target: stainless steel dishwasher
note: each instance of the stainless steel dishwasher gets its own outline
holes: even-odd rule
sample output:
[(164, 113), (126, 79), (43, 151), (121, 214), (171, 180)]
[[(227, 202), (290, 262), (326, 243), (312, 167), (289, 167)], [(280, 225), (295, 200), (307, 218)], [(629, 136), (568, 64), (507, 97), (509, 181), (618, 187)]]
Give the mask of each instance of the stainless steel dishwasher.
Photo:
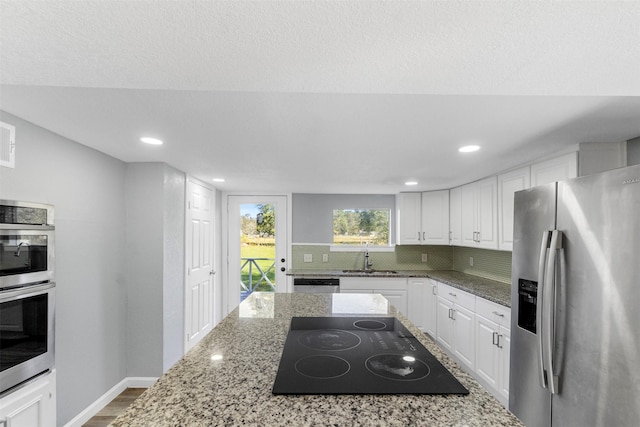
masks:
[(301, 293), (340, 293), (339, 279), (329, 277), (325, 278), (319, 277), (308, 278), (300, 277), (294, 277), (294, 292)]

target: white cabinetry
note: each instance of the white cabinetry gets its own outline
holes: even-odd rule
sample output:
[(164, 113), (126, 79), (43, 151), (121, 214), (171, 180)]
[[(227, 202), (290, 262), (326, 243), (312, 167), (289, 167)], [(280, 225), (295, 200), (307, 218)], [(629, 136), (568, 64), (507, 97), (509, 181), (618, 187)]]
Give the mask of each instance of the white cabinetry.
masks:
[(509, 398), (510, 329), (510, 310), (503, 306), (478, 298), (476, 302), (476, 316), (475, 320), (476, 330), (476, 374), (484, 385), (506, 406)]
[(436, 338), (437, 312), (437, 283), (428, 278), (408, 278), (407, 291), (408, 300), (407, 307), (408, 311), (407, 316), (412, 323), (417, 326), (420, 330), (429, 334), (433, 337)]
[(513, 245), (514, 193), (530, 187), (530, 167), (527, 166), (498, 176), (498, 224), (499, 228), (498, 233), (499, 241), (498, 248), (502, 250), (512, 251)]
[(532, 187), (558, 181), (563, 181), (572, 178), (577, 177), (578, 170), (577, 159), (577, 153), (574, 152), (569, 154), (541, 162), (536, 163), (531, 165), (531, 185)]
[(473, 371), (475, 364), (475, 333), (474, 326), (475, 296), (456, 288), (438, 282), (437, 311), (437, 341), (453, 354), (464, 364)]
[(494, 249), (498, 249), (497, 224), (497, 177), (493, 176), (461, 187), (461, 197), (462, 245), (467, 246)]
[(404, 244), (449, 245), (449, 190), (442, 190), (419, 193), (401, 193), (396, 196), (398, 231), (398, 244)]
[(461, 195), (462, 191), (461, 187), (457, 187), (450, 190), (450, 215), (449, 219), (450, 235), (450, 244), (458, 246), (462, 245), (462, 216)]
[(397, 213), (396, 217), (397, 225), (397, 240), (398, 244), (420, 244), (421, 230), (421, 193), (400, 193), (396, 195), (396, 207)]
[(382, 295), (397, 309), (405, 315), (407, 315), (407, 278), (397, 278), (375, 277), (371, 278), (365, 277), (340, 277), (340, 293), (378, 293)]
[(40, 377), (34, 381), (16, 390), (0, 399), (0, 425), (4, 426), (19, 427), (55, 427), (56, 423), (56, 386), (55, 369), (53, 372)]

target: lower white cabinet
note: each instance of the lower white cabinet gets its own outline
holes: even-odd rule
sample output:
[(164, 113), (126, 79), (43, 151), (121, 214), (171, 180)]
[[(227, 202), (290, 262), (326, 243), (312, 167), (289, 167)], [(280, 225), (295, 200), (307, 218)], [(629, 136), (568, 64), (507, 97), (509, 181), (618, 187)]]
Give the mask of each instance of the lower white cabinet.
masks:
[(506, 407), (508, 406), (509, 392), (510, 336), (510, 308), (497, 304), (454, 287), (429, 278), (392, 278), (342, 277), (340, 281), (341, 293), (379, 293), (386, 297), (388, 301), (409, 318), (410, 321), (422, 331), (427, 333)]
[(367, 277), (342, 277), (340, 280), (340, 293), (378, 293), (382, 295), (394, 306), (406, 316), (408, 312), (407, 307), (407, 278)]
[(504, 405), (508, 405), (509, 392), (510, 334), (510, 309), (482, 299), (477, 299), (475, 327), (476, 331), (476, 374), (483, 383)]
[(407, 316), (411, 322), (415, 325), (422, 331), (428, 333), (431, 337), (436, 338), (437, 318), (437, 282), (427, 278), (409, 278), (407, 286), (407, 296), (408, 300), (407, 307), (408, 311)]
[(55, 370), (49, 374), (44, 375), (32, 382), (8, 394), (0, 399), (0, 426), (23, 427), (55, 427), (56, 423), (56, 375)]
[(475, 365), (475, 330), (474, 326), (475, 312), (475, 296), (459, 289), (451, 287), (444, 284), (438, 283), (437, 310), (437, 341), (444, 347), (456, 356), (464, 365), (473, 370)]

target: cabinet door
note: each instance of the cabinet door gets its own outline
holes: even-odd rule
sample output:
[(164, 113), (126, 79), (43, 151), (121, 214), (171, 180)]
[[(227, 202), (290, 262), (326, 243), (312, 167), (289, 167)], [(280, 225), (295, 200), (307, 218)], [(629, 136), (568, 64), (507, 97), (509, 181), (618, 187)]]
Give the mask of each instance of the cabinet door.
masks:
[(436, 282), (429, 280), (424, 297), (425, 297), (424, 322), (424, 332), (428, 333), (431, 337), (436, 338), (437, 324), (437, 292), (438, 286)]
[(7, 426), (16, 427), (55, 427), (56, 423), (55, 373), (55, 371), (41, 377), (33, 383), (29, 384), (23, 388), (19, 389), (0, 399), (0, 421), (4, 421)]
[(503, 401), (508, 403), (509, 397), (509, 383), (510, 361), (510, 329), (501, 326), (500, 331), (500, 355), (499, 359), (500, 379), (500, 386), (498, 391), (501, 396)]
[(497, 336), (499, 333), (499, 328), (497, 324), (488, 320), (481, 316), (476, 316), (476, 373), (491, 386), (496, 390), (499, 390), (499, 379), (501, 374), (500, 369), (498, 355), (498, 347), (496, 346)]
[(407, 316), (407, 292), (398, 290), (380, 290), (378, 291), (374, 290), (374, 293), (379, 293), (385, 297), (389, 302), (392, 305), (404, 315)]
[(530, 167), (524, 167), (498, 176), (498, 225), (499, 249), (511, 251), (513, 247), (514, 207), (514, 195), (516, 191), (519, 191), (530, 187)]
[(450, 190), (450, 218), (449, 222), (450, 232), (450, 245), (455, 245), (459, 246), (462, 245), (462, 217), (461, 194), (461, 187), (457, 187)]
[(461, 237), (463, 246), (477, 247), (476, 238), (475, 220), (476, 218), (475, 189), (474, 184), (468, 184), (461, 187)]
[(451, 310), (453, 310), (453, 303), (439, 296), (437, 298), (437, 341), (444, 347), (450, 351), (453, 351), (454, 342), (453, 339), (454, 336), (453, 321), (450, 317)]
[(412, 323), (422, 331), (425, 332), (425, 320), (427, 308), (427, 293), (430, 289), (430, 282), (426, 279), (409, 279), (407, 287), (407, 316)]
[(398, 244), (421, 244), (421, 193), (400, 193), (396, 195), (396, 207), (397, 213), (396, 217), (397, 225), (397, 238)]
[(455, 304), (454, 309), (454, 354), (464, 363), (470, 368), (473, 369), (475, 365), (475, 349), (474, 312)]
[(553, 182), (566, 180), (577, 176), (577, 154), (576, 152), (531, 165), (531, 185), (532, 187)]
[(476, 221), (476, 234), (477, 246), (489, 249), (498, 249), (497, 224), (497, 177), (494, 176), (475, 183)]
[(421, 222), (422, 226), (422, 244), (443, 245), (449, 245), (449, 190), (426, 192), (422, 193), (422, 218)]

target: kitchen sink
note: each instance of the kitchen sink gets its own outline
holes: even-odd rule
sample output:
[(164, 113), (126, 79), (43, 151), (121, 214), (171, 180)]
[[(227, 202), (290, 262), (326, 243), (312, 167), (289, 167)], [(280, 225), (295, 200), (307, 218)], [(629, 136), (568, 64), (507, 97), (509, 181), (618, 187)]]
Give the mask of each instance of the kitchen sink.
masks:
[(343, 273), (352, 273), (379, 274), (398, 274), (398, 272), (393, 270), (377, 270), (373, 269), (369, 270), (357, 269), (354, 269), (350, 270), (342, 270)]

